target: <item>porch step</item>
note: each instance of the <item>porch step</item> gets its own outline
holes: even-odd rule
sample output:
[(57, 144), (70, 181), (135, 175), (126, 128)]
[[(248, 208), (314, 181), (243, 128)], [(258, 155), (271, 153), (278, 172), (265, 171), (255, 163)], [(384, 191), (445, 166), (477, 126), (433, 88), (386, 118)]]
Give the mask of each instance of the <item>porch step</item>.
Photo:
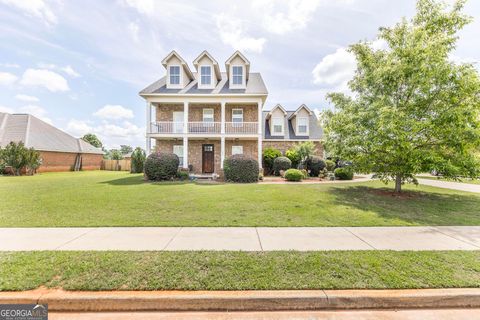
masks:
[(199, 180), (213, 180), (213, 174), (194, 174), (190, 176), (193, 178)]

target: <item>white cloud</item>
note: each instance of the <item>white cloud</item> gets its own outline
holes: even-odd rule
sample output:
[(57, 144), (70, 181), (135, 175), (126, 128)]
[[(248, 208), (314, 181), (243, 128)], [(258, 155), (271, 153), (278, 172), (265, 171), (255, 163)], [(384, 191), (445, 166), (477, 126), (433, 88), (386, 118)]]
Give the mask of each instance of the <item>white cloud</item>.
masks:
[(55, 72), (43, 69), (27, 69), (24, 73), (20, 82), (20, 84), (27, 86), (38, 86), (43, 87), (47, 89), (52, 92), (62, 92), (70, 90), (67, 80), (59, 74)]
[(356, 61), (355, 56), (344, 48), (338, 48), (335, 53), (325, 56), (315, 67), (312, 72), (315, 84), (333, 86), (339, 85), (343, 86), (353, 77), (356, 66)]
[(264, 28), (271, 33), (282, 35), (293, 31), (305, 28), (319, 5), (321, 1), (317, 0), (285, 0), (281, 1), (275, 0), (261, 0), (254, 2), (253, 7), (259, 12), (263, 12), (263, 19), (262, 23)]
[(12, 68), (19, 68), (20, 66), (20, 65), (13, 63), (1, 63), (0, 65), (1, 67)]
[(145, 129), (137, 126), (129, 121), (125, 121), (120, 124), (113, 124), (107, 121), (102, 121), (102, 123), (95, 125), (90, 121), (87, 121), (75, 119), (70, 119), (65, 130), (74, 136), (80, 137), (88, 133), (93, 133), (97, 135), (104, 145), (108, 148), (118, 147), (121, 144), (127, 144), (131, 143), (135, 145), (139, 145), (143, 146), (143, 141)]
[(136, 9), (139, 13), (149, 15), (154, 13), (155, 4), (153, 0), (124, 0), (123, 3), (127, 6)]
[(135, 22), (130, 22), (127, 27), (128, 31), (131, 35), (134, 41), (137, 42), (139, 41), (139, 37), (138, 36), (139, 32), (139, 28), (138, 24), (134, 23)]
[(80, 77), (80, 74), (73, 69), (70, 65), (67, 66), (60, 69), (68, 75), (74, 78)]
[(88, 123), (86, 121), (74, 119), (71, 119), (67, 124), (66, 131), (67, 131), (74, 136), (79, 137), (81, 137), (86, 134), (95, 132), (94, 128)]
[(5, 72), (0, 72), (0, 85), (10, 85), (14, 83), (18, 78), (17, 76), (11, 73)]
[(48, 25), (52, 25), (57, 23), (57, 18), (47, 3), (43, 0), (0, 0), (0, 2), (15, 8), (21, 11), (28, 16), (32, 16), (41, 19), (44, 23)]
[(244, 26), (242, 20), (236, 18), (228, 15), (224, 13), (216, 16), (216, 25), (221, 39), (223, 43), (229, 45), (238, 50), (245, 51), (262, 52), (266, 39), (264, 38), (255, 38), (246, 34), (246, 31)]
[(68, 75), (74, 78), (80, 77), (80, 74), (73, 69), (70, 65), (64, 66), (66, 67), (61, 67), (51, 63), (38, 63), (37, 66), (42, 69), (47, 69), (59, 71), (63, 72)]
[(42, 120), (48, 123), (52, 124), (52, 120), (45, 115), (47, 115), (47, 111), (43, 108), (37, 105), (27, 105), (20, 108), (19, 107), (19, 112), (23, 113), (27, 113), (33, 115)]
[(18, 94), (14, 97), (18, 100), (26, 102), (37, 102), (40, 100), (37, 97), (23, 94)]
[(4, 106), (0, 105), (0, 112), (7, 113), (14, 113), (14, 109)]
[(105, 119), (112, 119), (116, 120), (121, 119), (127, 119), (132, 118), (134, 117), (133, 112), (133, 111), (124, 107), (120, 105), (106, 105), (92, 114), (94, 115), (94, 116)]

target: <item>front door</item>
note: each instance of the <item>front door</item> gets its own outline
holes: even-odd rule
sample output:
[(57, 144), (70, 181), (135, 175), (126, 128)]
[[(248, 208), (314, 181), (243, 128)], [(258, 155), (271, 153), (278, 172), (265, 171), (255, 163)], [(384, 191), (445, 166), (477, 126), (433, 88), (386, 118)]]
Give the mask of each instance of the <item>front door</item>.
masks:
[(212, 144), (203, 144), (202, 147), (202, 173), (213, 173), (214, 171), (214, 145)]

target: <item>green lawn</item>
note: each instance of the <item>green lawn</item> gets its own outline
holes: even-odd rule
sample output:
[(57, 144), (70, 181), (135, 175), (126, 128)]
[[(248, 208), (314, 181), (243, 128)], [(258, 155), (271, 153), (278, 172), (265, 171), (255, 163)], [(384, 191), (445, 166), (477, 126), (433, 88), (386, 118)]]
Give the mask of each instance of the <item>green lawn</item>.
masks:
[(141, 175), (118, 172), (96, 171), (41, 174), (27, 177), (0, 177), (0, 192), (3, 196), (0, 202), (0, 227), (93, 226), (380, 226), (403, 225), (480, 225), (480, 194), (476, 194), (424, 186), (405, 186), (406, 194), (399, 198), (386, 194), (385, 186), (379, 182), (343, 184), (288, 185), (244, 184), (199, 185), (192, 183), (156, 183), (144, 182)]
[(426, 176), (420, 175), (422, 176), (417, 176), (417, 178), (433, 180), (447, 181), (463, 183), (474, 184), (480, 184), (480, 180), (464, 179), (463, 179), (459, 181), (458, 180), (446, 179), (440, 177), (430, 176)]
[(426, 288), (459, 287), (480, 287), (480, 251), (469, 252), (465, 251), (427, 251), (417, 252), (367, 251), (315, 252), (85, 252), (43, 252), (0, 253), (0, 291), (22, 290), (33, 289), (41, 286), (71, 290), (235, 290), (258, 289), (335, 289), (358, 288)]

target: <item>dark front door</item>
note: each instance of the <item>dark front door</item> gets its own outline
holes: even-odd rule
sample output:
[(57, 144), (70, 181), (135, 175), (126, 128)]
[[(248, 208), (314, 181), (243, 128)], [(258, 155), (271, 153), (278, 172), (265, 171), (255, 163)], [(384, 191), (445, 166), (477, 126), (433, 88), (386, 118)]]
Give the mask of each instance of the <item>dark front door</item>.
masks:
[(203, 144), (202, 147), (202, 172), (205, 173), (213, 173), (214, 171), (214, 145), (212, 144)]

